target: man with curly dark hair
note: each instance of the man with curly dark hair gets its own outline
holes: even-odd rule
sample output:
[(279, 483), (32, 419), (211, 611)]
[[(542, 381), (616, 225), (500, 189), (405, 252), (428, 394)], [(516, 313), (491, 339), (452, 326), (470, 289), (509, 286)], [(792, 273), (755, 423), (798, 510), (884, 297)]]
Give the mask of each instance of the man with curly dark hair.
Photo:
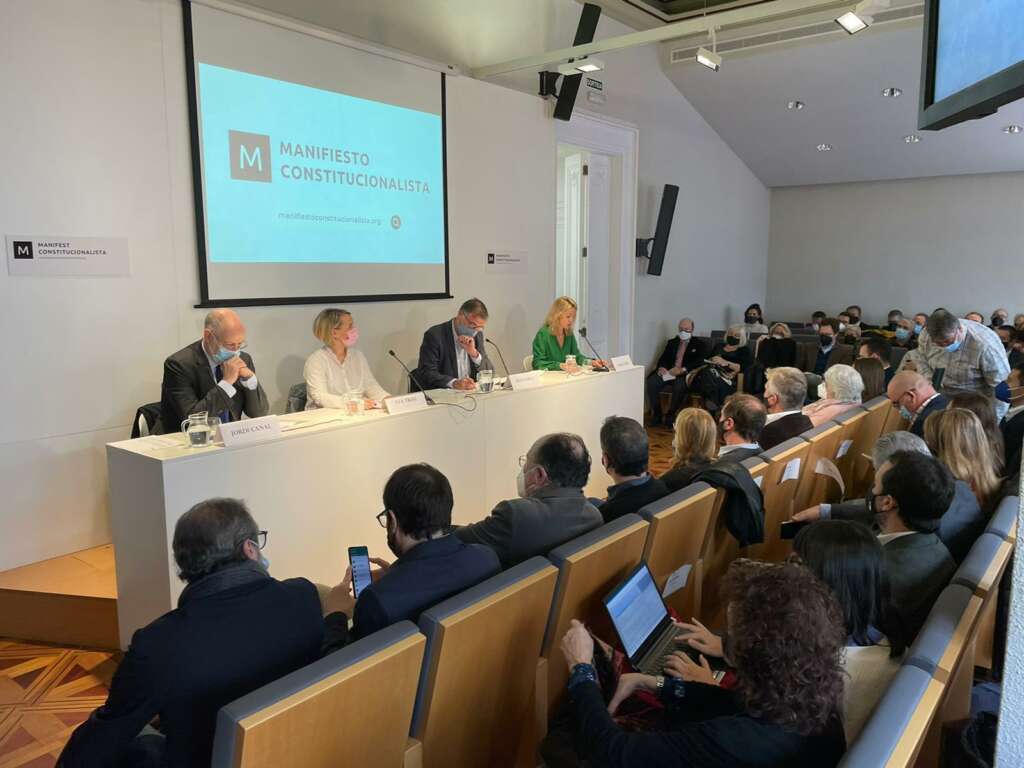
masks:
[[(594, 768), (639, 766), (681, 766), (711, 768), (740, 765), (767, 768), (787, 766), (836, 766), (846, 746), (839, 714), (844, 687), (841, 656), (846, 637), (841, 610), (832, 592), (804, 566), (793, 563), (774, 565), (741, 560), (731, 565), (722, 585), (728, 608), (724, 658), (735, 668), (736, 686), (729, 691), (718, 686), (703, 655), (698, 663), (678, 652), (666, 667), (667, 677), (629, 673), (621, 676), (610, 704), (605, 701), (593, 666), (594, 640), (584, 625), (575, 621), (560, 645), (570, 670), (569, 695), (577, 752)], [(665, 707), (664, 730), (627, 733), (612, 718), (620, 703), (638, 690), (656, 694)]]

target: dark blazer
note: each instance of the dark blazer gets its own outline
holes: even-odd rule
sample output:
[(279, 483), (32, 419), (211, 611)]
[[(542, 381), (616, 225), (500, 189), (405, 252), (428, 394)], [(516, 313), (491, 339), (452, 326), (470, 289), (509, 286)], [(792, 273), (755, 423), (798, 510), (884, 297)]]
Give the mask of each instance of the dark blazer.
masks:
[(908, 641), (912, 640), (921, 629), (933, 605), (956, 571), (956, 565), (947, 548), (935, 533), (912, 533), (892, 540), (883, 545), (883, 553), (890, 580), (893, 606), (903, 621), (908, 633)]
[[(804, 372), (814, 372), (820, 347), (817, 342), (805, 342), (799, 345), (797, 357), (797, 367)], [(829, 354), (826, 365), (826, 369), (836, 364), (852, 365), (855, 355), (855, 349), (850, 345), (837, 342)]]
[(757, 456), (764, 451), (762, 447), (756, 448), (736, 448), (717, 458), (711, 465), (723, 463), (740, 463), (749, 458)]
[(801, 412), (785, 415), (765, 425), (758, 441), (763, 450), (768, 450), (787, 440), (797, 436), (804, 432), (813, 428), (810, 418)]
[(496, 552), (503, 568), (508, 568), (536, 555), (545, 555), (554, 548), (601, 525), (603, 521), (601, 514), (584, 496), (582, 489), (547, 486), (529, 497), (512, 499), (500, 502), (488, 517), (478, 522), (455, 529), (455, 535), (464, 542), (482, 544), (491, 548)]
[(1003, 433), (1006, 459), (1004, 466), (1012, 473), (1012, 468), (1019, 467), (1022, 447), (1024, 443), (1024, 412), (1020, 412), (1010, 419), (1003, 422), (1001, 428)]
[[(454, 336), (453, 320), (448, 320), (428, 329), (424, 334), (420, 348), (417, 368), (414, 372), (420, 385), (428, 389), (440, 389), (447, 388), (450, 382), (458, 377), (457, 347)], [(470, 360), (470, 377), (475, 378), (479, 369), (494, 369), (486, 351), (483, 332), (479, 331), (475, 336), (475, 345), (482, 358), (479, 367)], [(415, 389), (417, 384), (410, 382), (411, 389)]]
[[(260, 383), (255, 390), (249, 390), (240, 381), (235, 384), (235, 395), (230, 399), (215, 380), (201, 342), (197, 341), (165, 359), (161, 395), (161, 431), (165, 433), (179, 432), (182, 421), (192, 414), (205, 411), (213, 417), (226, 410), (230, 412), (232, 421), (238, 421), (243, 413), (252, 418), (269, 414), (269, 402)], [(250, 355), (243, 351), (240, 355), (247, 367), (255, 373), (256, 369)]]
[(711, 466), (711, 461), (704, 462), (691, 462), (682, 466), (674, 466), (661, 476), (661, 480), (667, 488), (669, 492), (674, 492), (688, 485), (692, 482), (694, 476)]
[[(704, 343), (700, 338), (692, 336), (683, 355), (682, 367), (689, 371), (693, 370), (702, 365), (707, 353)], [(672, 369), (674, 365), (681, 341), (677, 336), (668, 340), (655, 368)]]
[[(956, 479), (954, 497), (949, 507), (942, 517), (937, 534), (939, 538), (946, 546), (955, 562), (960, 563), (967, 555), (974, 542), (984, 531), (987, 521), (975, 495), (968, 484)], [(858, 521), (870, 526), (875, 523), (864, 499), (846, 501), (832, 505), (829, 514), (830, 518)]]
[(920, 437), (924, 438), (924, 428), (925, 422), (928, 416), (935, 412), (943, 410), (948, 407), (949, 402), (945, 395), (940, 393), (915, 415), (908, 428), (909, 431)]
[(317, 659), (325, 631), (320, 601), (315, 585), (304, 579), (277, 580), (268, 577), (190, 599), (184, 592), (177, 608), (134, 633), (131, 644), (112, 681), (107, 702), (73, 733), (58, 763), (63, 768), (104, 768), (118, 766), (122, 751), (156, 715), (160, 716), (160, 726), (166, 737), (167, 768), (191, 768), (210, 764), (217, 711), (224, 705)]
[(436, 604), (500, 572), (499, 560), (493, 551), (486, 547), (466, 544), (456, 537), (450, 535), (420, 543), (393, 563), (387, 572), (360, 594), (354, 611), (352, 637), (357, 640), (402, 620), (417, 621), (421, 613)]
[(598, 508), (605, 524), (626, 514), (635, 513), (641, 508), (667, 495), (669, 490), (662, 480), (649, 475), (646, 481), (642, 483), (623, 487), (614, 486), (609, 491), (608, 499), (601, 504)]

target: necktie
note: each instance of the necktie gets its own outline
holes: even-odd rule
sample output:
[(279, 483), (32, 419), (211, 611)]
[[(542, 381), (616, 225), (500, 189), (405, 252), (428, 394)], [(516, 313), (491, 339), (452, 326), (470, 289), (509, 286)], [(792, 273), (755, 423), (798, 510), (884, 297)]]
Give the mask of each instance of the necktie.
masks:
[[(230, 410), (224, 410), (217, 414), (222, 424), (230, 422), (231, 418)], [(215, 376), (218, 383), (222, 380), (223, 376), (222, 366), (218, 365), (215, 370)]]

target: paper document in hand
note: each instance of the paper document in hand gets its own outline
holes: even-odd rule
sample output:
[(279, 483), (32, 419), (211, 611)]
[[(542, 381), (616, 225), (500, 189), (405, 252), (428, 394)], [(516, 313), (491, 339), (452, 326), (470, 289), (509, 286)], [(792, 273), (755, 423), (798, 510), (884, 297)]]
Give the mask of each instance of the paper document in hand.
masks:
[(665, 382), (670, 382), (676, 379), (674, 375), (668, 372), (664, 372), (666, 373), (661, 374), (661, 379)]

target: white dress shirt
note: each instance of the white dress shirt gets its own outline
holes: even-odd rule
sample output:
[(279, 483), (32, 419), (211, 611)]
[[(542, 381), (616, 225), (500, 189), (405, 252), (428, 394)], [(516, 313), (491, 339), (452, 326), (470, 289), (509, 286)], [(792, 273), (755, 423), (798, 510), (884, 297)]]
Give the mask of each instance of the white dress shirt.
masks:
[(796, 409), (787, 411), (775, 413), (770, 413), (767, 415), (766, 424), (770, 424), (779, 419), (789, 415), (798, 414), (802, 413), (802, 409)]
[[(207, 351), (205, 345), (201, 343), (201, 347), (211, 369), (211, 373), (218, 386), (226, 393), (229, 398), (233, 398), (237, 391), (235, 386), (223, 380), (217, 381), (217, 374), (216, 369), (222, 365), (214, 360)], [(246, 379), (240, 378), (237, 381), (248, 390), (252, 391), (256, 390), (258, 383), (257, 376), (254, 374)]]
[(754, 443), (732, 444), (724, 445), (719, 449), (718, 456), (719, 458), (735, 450), (742, 449), (755, 449), (760, 450), (760, 445), (756, 442)]
[(916, 531), (902, 531), (900, 532), (878, 534), (877, 538), (881, 545), (883, 546), (892, 541), (901, 537), (913, 534)]
[(380, 400), (389, 396), (388, 392), (377, 382), (364, 355), (360, 350), (353, 348), (348, 349), (345, 360), (340, 363), (334, 352), (327, 346), (323, 346), (308, 357), (304, 367), (304, 376), (307, 386), (307, 410), (324, 407), (329, 408), (344, 408), (349, 394), (355, 392), (367, 399)]

